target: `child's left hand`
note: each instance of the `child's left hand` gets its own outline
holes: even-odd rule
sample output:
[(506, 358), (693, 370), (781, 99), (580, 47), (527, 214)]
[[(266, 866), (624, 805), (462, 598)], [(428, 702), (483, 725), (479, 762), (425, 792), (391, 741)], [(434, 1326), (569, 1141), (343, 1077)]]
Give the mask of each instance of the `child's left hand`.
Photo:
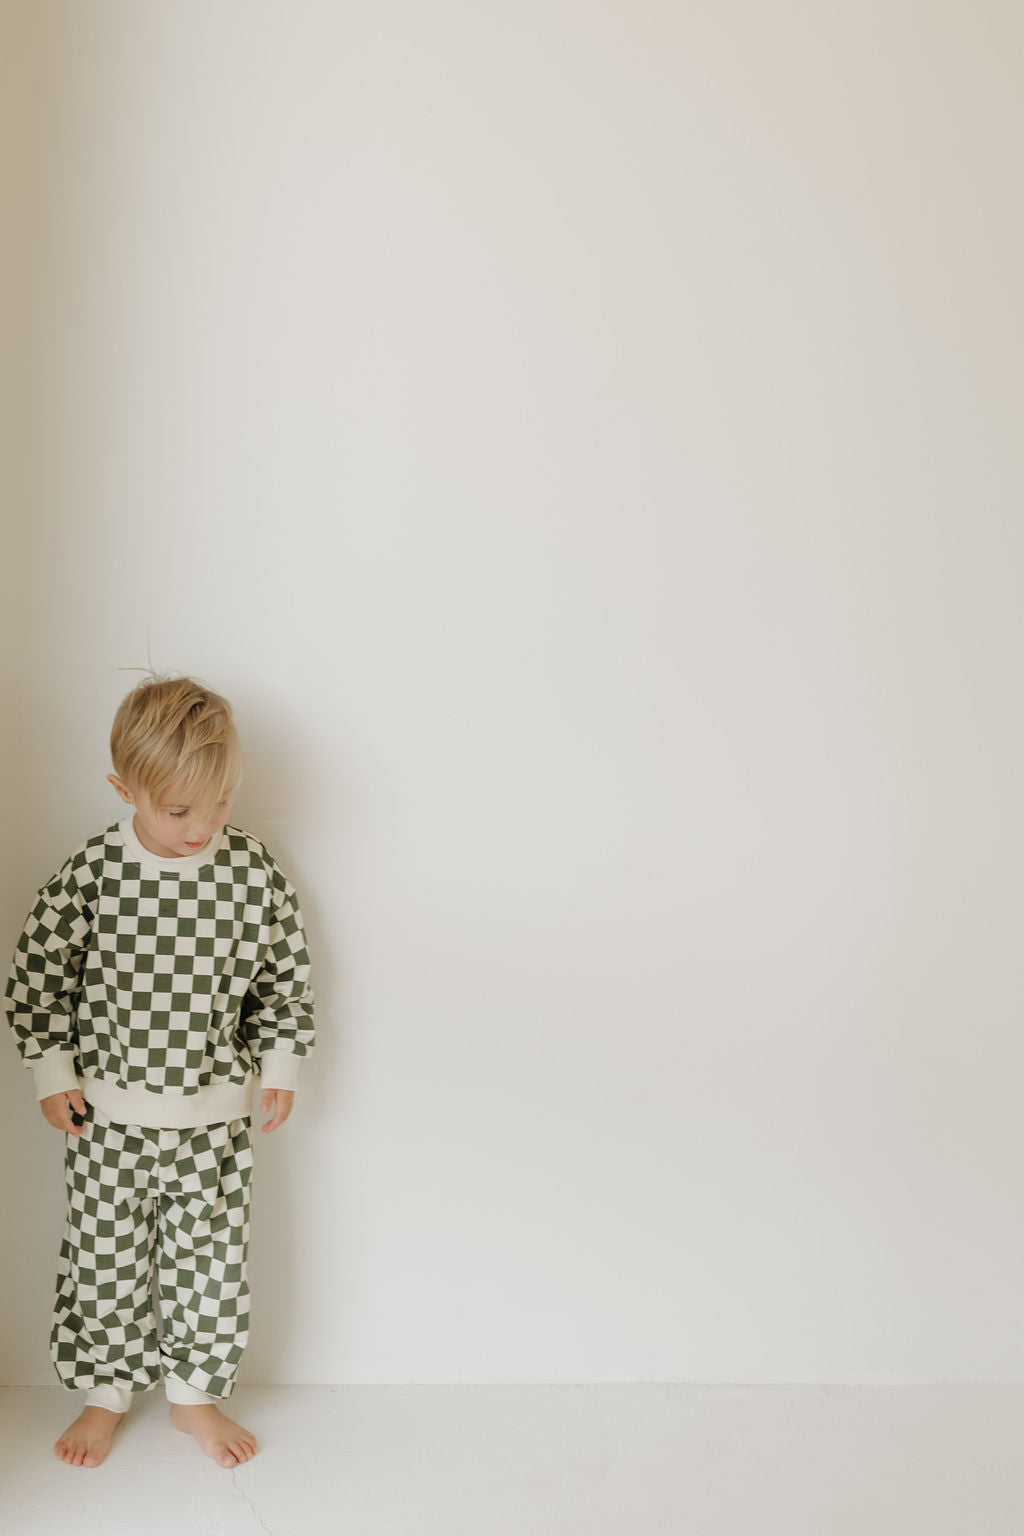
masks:
[(287, 1119), (292, 1109), (294, 1098), (294, 1091), (281, 1089), (265, 1089), (261, 1092), (260, 1109), (264, 1114), (274, 1108), (274, 1116), (261, 1127), (264, 1132), (272, 1131)]

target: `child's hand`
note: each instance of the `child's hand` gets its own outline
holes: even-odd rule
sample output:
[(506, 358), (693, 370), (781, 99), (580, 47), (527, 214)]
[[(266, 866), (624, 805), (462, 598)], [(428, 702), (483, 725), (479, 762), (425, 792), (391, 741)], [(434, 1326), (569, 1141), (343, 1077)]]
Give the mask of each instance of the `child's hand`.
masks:
[(82, 1092), (78, 1090), (67, 1090), (45, 1097), (39, 1101), (42, 1112), (47, 1121), (56, 1128), (77, 1137), (82, 1133), (82, 1122), (76, 1125), (71, 1118), (73, 1112), (84, 1119), (86, 1111), (86, 1105)]
[(262, 1128), (265, 1132), (272, 1131), (287, 1119), (291, 1111), (294, 1099), (294, 1091), (281, 1089), (265, 1089), (261, 1091), (260, 1106), (260, 1111), (266, 1113), (273, 1107), (275, 1112), (272, 1119), (265, 1123)]

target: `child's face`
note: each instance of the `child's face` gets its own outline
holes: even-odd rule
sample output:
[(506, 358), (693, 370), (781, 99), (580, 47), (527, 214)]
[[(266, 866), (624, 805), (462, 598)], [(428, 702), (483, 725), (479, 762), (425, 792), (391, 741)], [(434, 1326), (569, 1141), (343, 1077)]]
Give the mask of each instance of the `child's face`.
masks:
[(155, 805), (141, 788), (129, 786), (112, 774), (109, 779), (125, 802), (135, 806), (134, 830), (143, 846), (158, 857), (170, 858), (191, 856), (201, 851), (213, 835), (223, 827), (229, 818), (234, 791), (230, 791), (213, 813), (202, 818), (183, 800), (176, 800), (174, 785), (163, 803)]

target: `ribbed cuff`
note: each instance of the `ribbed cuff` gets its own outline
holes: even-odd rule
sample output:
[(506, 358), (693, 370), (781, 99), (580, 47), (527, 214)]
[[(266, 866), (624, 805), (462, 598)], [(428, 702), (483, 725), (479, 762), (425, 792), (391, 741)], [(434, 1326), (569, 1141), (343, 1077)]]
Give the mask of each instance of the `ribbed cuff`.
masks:
[(84, 1407), (96, 1406), (116, 1412), (125, 1413), (130, 1409), (133, 1394), (129, 1386), (112, 1383), (100, 1383), (90, 1389), (87, 1394)]
[(61, 1092), (68, 1092), (81, 1089), (82, 1085), (76, 1070), (76, 1059), (73, 1053), (62, 1050), (49, 1053), (39, 1061), (31, 1064), (35, 1084), (37, 1101)]
[(260, 1063), (261, 1089), (282, 1089), (292, 1091), (296, 1088), (300, 1058), (290, 1051), (278, 1049), (272, 1049), (263, 1052)]
[(214, 1403), (219, 1400), (195, 1388), (189, 1384), (172, 1375), (168, 1374), (164, 1378), (164, 1385), (166, 1397), (168, 1402), (180, 1405), (190, 1406)]

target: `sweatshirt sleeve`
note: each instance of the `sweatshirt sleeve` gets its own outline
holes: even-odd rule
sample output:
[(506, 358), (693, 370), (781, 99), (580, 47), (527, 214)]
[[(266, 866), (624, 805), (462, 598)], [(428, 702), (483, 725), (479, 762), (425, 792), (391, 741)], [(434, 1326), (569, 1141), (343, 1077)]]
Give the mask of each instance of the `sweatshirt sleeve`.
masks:
[(6, 989), (6, 1011), (23, 1064), (33, 1071), (37, 1099), (81, 1086), (78, 1073), (77, 1005), (81, 982), (81, 965), (91, 935), (92, 915), (71, 860), (41, 890), (18, 939)]
[(311, 1056), (314, 1046), (314, 996), (309, 982), (310, 964), (303, 922), (294, 888), (276, 865), (272, 865), (272, 911), (268, 948), (261, 970), (251, 982), (245, 1002), (243, 1031), (265, 1088), (295, 1089), (300, 1059)]

